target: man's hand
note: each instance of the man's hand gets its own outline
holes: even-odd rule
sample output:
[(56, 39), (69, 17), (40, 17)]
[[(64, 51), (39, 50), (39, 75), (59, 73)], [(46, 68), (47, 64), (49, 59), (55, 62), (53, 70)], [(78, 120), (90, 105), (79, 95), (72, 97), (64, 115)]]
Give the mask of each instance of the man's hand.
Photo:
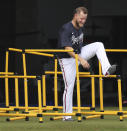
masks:
[[(84, 59), (78, 55), (78, 59), (83, 67), (84, 68), (89, 69), (90, 67), (89, 63)], [(71, 57), (75, 58), (75, 53), (73, 52), (68, 52), (68, 53)], [(71, 47), (65, 47), (66, 50), (73, 50), (73, 48)]]
[(84, 58), (80, 59), (80, 62), (83, 67), (84, 68), (89, 69), (90, 67), (89, 63), (84, 59), (82, 59)]

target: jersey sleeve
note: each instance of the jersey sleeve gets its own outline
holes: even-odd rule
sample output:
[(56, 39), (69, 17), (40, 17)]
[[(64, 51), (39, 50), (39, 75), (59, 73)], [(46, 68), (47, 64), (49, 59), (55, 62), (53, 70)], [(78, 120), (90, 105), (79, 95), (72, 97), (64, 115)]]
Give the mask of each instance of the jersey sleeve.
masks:
[(68, 46), (72, 47), (71, 39), (70, 35), (71, 37), (71, 32), (65, 28), (62, 28), (59, 33), (59, 43), (62, 48)]

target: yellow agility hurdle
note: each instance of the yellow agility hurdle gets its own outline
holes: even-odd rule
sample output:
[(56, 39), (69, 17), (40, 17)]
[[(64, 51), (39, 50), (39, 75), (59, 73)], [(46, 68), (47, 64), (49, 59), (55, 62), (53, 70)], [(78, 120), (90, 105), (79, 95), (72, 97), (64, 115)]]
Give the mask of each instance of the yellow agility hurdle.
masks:
[[(86, 77), (99, 77), (100, 83), (100, 109), (102, 113), (104, 111), (103, 104), (103, 92), (102, 94), (103, 90), (103, 86), (102, 77), (105, 77), (102, 75), (101, 74), (101, 67), (99, 64), (99, 73), (100, 75), (92, 76), (93, 75), (87, 76), (86, 74)], [(122, 103), (121, 90), (121, 81), (122, 80), (118, 79), (118, 89), (119, 103), (119, 111), (122, 111)], [(114, 52), (118, 51), (122, 52), (126, 52), (127, 50), (114, 50)], [(116, 78), (116, 75), (113, 75), (109, 77), (112, 78), (110, 77)], [(122, 120), (122, 116), (120, 116), (120, 120)], [(38, 51), (44, 51), (42, 50), (35, 50)], [(119, 113), (117, 114), (121, 114), (123, 113)], [(57, 73), (60, 74), (60, 73), (61, 72)], [(104, 117), (102, 116), (101, 116), (102, 118)], [(109, 51), (108, 49), (107, 51)], [(52, 71), (51, 73), (53, 73)], [(126, 113), (125, 111), (124, 113)]]
[[(28, 109), (29, 111), (28, 104), (28, 90), (27, 79), (28, 78), (24, 77), (24, 89), (25, 103), (25, 108), (23, 109), (25, 109), (24, 113), (29, 113)], [(9, 51), (14, 51), (22, 53), (23, 63), (23, 68), (24, 76), (28, 75), (27, 74), (26, 67), (26, 59), (24, 50), (12, 48), (9, 48)], [(55, 56), (52, 54), (40, 53), (32, 52), (28, 52), (28, 54), (40, 55), (44, 56), (53, 57)], [(25, 119), (28, 120), (29, 120), (29, 118)], [(12, 120), (11, 118), (10, 120)]]
[[(60, 108), (58, 105), (58, 101), (57, 86), (57, 76), (58, 74), (62, 74), (62, 72), (58, 72), (57, 69), (57, 59), (55, 59), (55, 71), (45, 71), (45, 74), (54, 74), (54, 84), (55, 82), (54, 86), (55, 90), (54, 88), (54, 93), (55, 107), (52, 109), (57, 113), (59, 108)], [(80, 104), (80, 94), (79, 96), (80, 91), (79, 86), (80, 88), (79, 84), (81, 83), (78, 83), (77, 86), (78, 86), (77, 88), (78, 92), (77, 93), (78, 97), (77, 95), (78, 99), (77, 97), (78, 102), (77, 100), (78, 106), (79, 107), (73, 107), (73, 109), (77, 109), (79, 113), (82, 111), (79, 111), (85, 109), (89, 110), (92, 108), (88, 107), (81, 107)], [(78, 79), (79, 75), (82, 75), (85, 74), (83, 75), (88, 74), (89, 76), (90, 72), (77, 72), (78, 77), (77, 77)], [(53, 120), (62, 119), (62, 115), (61, 117), (59, 116), (57, 117), (50, 118), (50, 120)], [(81, 117), (78, 117), (78, 121), (81, 121)], [(95, 105), (92, 104), (92, 107), (95, 108), (96, 107), (93, 107)], [(79, 80), (76, 81), (79, 82)], [(93, 94), (95, 94), (94, 92)]]
[[(28, 79), (24, 77), (24, 80), (25, 80), (24, 83), (25, 86), (24, 86), (25, 87), (25, 113), (27, 113), (28, 112), (28, 98), (27, 98), (27, 88), (26, 87), (27, 87), (27, 83), (25, 82)], [(55, 94), (54, 94), (54, 97), (55, 97), (55, 107), (53, 109), (55, 109), (56, 107), (58, 107), (58, 102), (57, 102), (57, 93), (56, 92), (57, 92), (57, 88), (56, 88), (57, 87), (57, 81), (56, 80), (57, 80), (57, 76), (56, 75), (54, 79), (55, 86), (54, 87), (55, 87), (55, 92), (54, 92)], [(25, 56), (23, 52), (23, 68), (24, 68), (24, 76), (26, 76), (26, 64), (25, 61), (27, 61), (25, 60)], [(37, 54), (37, 55), (40, 55), (41, 54), (41, 55), (46, 55), (42, 53), (31, 52), (33, 53), (29, 52), (29, 53), (31, 53), (31, 54)], [(8, 50), (11, 50), (11, 51), (17, 51), (17, 52), (21, 52), (21, 50), (20, 50), (19, 49), (17, 50), (17, 49), (12, 49), (12, 48)], [(51, 57), (53, 57), (53, 55), (52, 56), (50, 55)], [(48, 55), (49, 56), (49, 55)], [(56, 62), (57, 63), (57, 62)], [(57, 68), (56, 68), (57, 69)]]
[[(5, 104), (6, 108), (0, 108), (1, 112), (4, 112), (4, 109), (7, 113), (9, 110), (14, 110), (12, 109), (16, 107), (9, 106), (9, 97), (8, 82), (8, 77), (6, 77), (5, 80)], [(6, 61), (5, 66), (5, 72), (0, 72), (0, 75), (6, 75), (4, 76), (13, 75), (15, 74), (11, 72), (8, 72), (8, 65), (9, 55), (9, 51), (14, 51), (23, 53), (22, 52), (24, 51), (20, 49), (11, 48), (7, 50), (6, 53), (6, 58), (4, 59), (6, 59), (5, 63)], [(24, 77), (24, 91), (25, 95), (24, 93), (25, 97), (25, 109), (24, 107), (26, 113), (27, 111), (28, 113), (28, 98), (27, 94), (28, 96), (27, 87), (27, 78)], [(26, 62), (24, 53), (22, 54), (23, 60), (23, 67), (24, 71), (23, 69), (24, 73), (24, 76), (28, 75), (26, 73), (26, 65), (25, 60)], [(31, 54), (41, 55), (51, 57), (55, 56), (52, 54), (38, 53), (32, 52)], [(8, 108), (7, 110), (5, 109)]]
[[(55, 90), (54, 95), (55, 103), (55, 107), (52, 109), (57, 110), (58, 104), (58, 100), (57, 96), (58, 98), (57, 93), (57, 71), (56, 71), (54, 79), (54, 81), (55, 85), (54, 83), (55, 87), (54, 85)], [(26, 114), (28, 110), (28, 103), (27, 100), (28, 102), (26, 95), (27, 97), (26, 93), (27, 94), (26, 88), (25, 90), (25, 104)], [(25, 60), (25, 56), (23, 56), (23, 61), (24, 73), (25, 75), (23, 76), (26, 76), (26, 70), (25, 66), (26, 68)], [(17, 51), (21, 52), (21, 50), (17, 49), (19, 50), (10, 48), (9, 50), (13, 51)], [(28, 53), (40, 55), (42, 53), (31, 52), (33, 53), (30, 52)], [(57, 59), (55, 59), (56, 62), (55, 66), (55, 70), (57, 70), (57, 66), (56, 68), (57, 63)], [(24, 81), (25, 87), (27, 87), (26, 83)], [(64, 51), (62, 50), (60, 51), (65, 52), (65, 49)], [(81, 110), (79, 108), (76, 109)], [(67, 52), (69, 52), (68, 49)], [(81, 74), (83, 74), (82, 72)], [(27, 78), (23, 78), (25, 79)], [(26, 52), (27, 52), (27, 51), (26, 50)], [(25, 81), (26, 81), (27, 80), (25, 80)], [(79, 104), (79, 101), (78, 102)], [(88, 109), (88, 108), (87, 107), (87, 109)], [(57, 111), (56, 112), (57, 114)]]
[[(125, 113), (126, 114), (127, 111), (122, 111), (122, 95), (121, 97), (122, 93), (120, 88), (119, 90), (119, 88), (121, 85), (121, 79), (118, 80), (119, 82), (118, 86), (119, 84), (118, 90), (118, 96), (120, 96), (119, 101), (120, 107), (119, 108), (123, 113), (119, 113), (121, 114), (120, 119), (122, 122), (123, 118), (126, 118), (127, 116), (127, 115), (126, 115), (122, 114)], [(100, 110), (103, 111), (104, 111), (103, 102), (103, 82), (102, 77), (99, 78), (100, 84), (100, 98), (101, 96), (100, 101)], [(127, 49), (106, 49), (106, 52), (112, 52), (110, 53), (114, 52), (121, 53), (119, 52), (126, 53), (127, 53)], [(101, 69), (101, 65), (99, 61), (99, 74), (101, 75), (102, 74)]]
[[(18, 85), (18, 81), (19, 77), (21, 79), (37, 79), (38, 83), (38, 109), (36, 113), (36, 117), (37, 115), (39, 118), (39, 122), (43, 122), (43, 121), (42, 117), (38, 116), (38, 114), (42, 113), (42, 101), (41, 96), (42, 98), (41, 89), (41, 77), (35, 76), (16, 76), (12, 75), (14, 76), (0, 76), (1, 80), (3, 77), (4, 79), (9, 78), (7, 79), (12, 78), (16, 79), (15, 80), (15, 102), (16, 106), (12, 107), (4, 108), (2, 109), (1, 107), (0, 110), (5, 111), (16, 111), (16, 113), (10, 113), (4, 114), (6, 113), (1, 113), (0, 116), (17, 116), (14, 118), (8, 118), (7, 121), (17, 120), (21, 119), (25, 119), (24, 118), (28, 120), (28, 118), (26, 114), (26, 118), (24, 115), (24, 113), (28, 114), (26, 113), (28, 112), (21, 113), (19, 111), (20, 107), (19, 104), (19, 100)], [(35, 115), (35, 112), (33, 113), (34, 112), (30, 113), (29, 111), (28, 115), (29, 114), (28, 116), (33, 116), (34, 113)], [(28, 107), (25, 106), (24, 110), (25, 109), (26, 112), (26, 108), (28, 111)]]
[[(57, 71), (57, 59), (55, 59), (55, 64), (54, 71), (45, 72), (45, 74), (54, 74), (54, 97), (55, 105), (53, 106), (46, 106), (46, 100), (45, 75), (43, 75), (41, 79), (42, 79), (43, 89), (42, 87), (43, 93), (43, 107), (41, 97), (42, 97), (41, 90), (41, 82), (39, 77), (38, 84), (38, 107), (29, 107), (28, 104), (28, 94), (27, 90), (28, 86), (27, 83), (27, 79), (31, 78), (35, 80), (36, 76), (28, 76), (26, 70), (26, 64), (25, 53), (29, 53), (30, 54), (46, 56), (50, 57), (54, 57), (54, 54), (41, 53), (44, 52), (69, 52), (74, 50), (55, 50), (49, 49), (51, 50), (45, 49), (27, 49), (23, 50), (19, 49), (9, 48), (10, 51), (14, 51), (21, 52), (22, 54), (23, 60), (23, 64), (24, 76), (1, 76), (0, 78), (8, 79), (10, 78), (14, 78), (15, 80), (15, 92), (18, 92), (18, 79), (20, 78), (24, 79), (25, 107), (19, 107), (18, 98), (18, 93), (15, 94), (15, 99), (17, 99), (16, 104), (16, 106), (12, 107), (11, 106), (7, 109), (6, 107), (5, 110), (6, 111), (14, 111), (15, 109), (16, 113), (1, 113), (0, 111), (0, 116), (14, 116), (17, 118), (11, 118), (7, 120), (15, 120), (27, 118), (28, 120), (28, 117), (39, 117), (39, 122), (43, 122), (43, 116), (58, 116), (53, 118), (55, 119), (53, 120), (62, 118), (62, 116), (67, 115), (73, 116), (77, 116), (80, 123), (81, 119), (81, 115), (91, 115), (93, 116), (89, 116), (83, 117), (87, 119), (90, 118), (103, 117), (103, 115), (120, 115), (120, 120), (123, 120), (124, 115), (122, 115), (127, 113), (127, 112), (122, 110), (122, 102), (121, 83), (121, 78), (116, 75), (112, 75), (108, 77), (113, 78), (118, 78), (118, 90), (119, 106), (119, 110), (117, 111), (104, 111), (103, 102), (103, 83), (102, 78), (105, 76), (101, 75), (101, 64), (99, 67), (99, 75), (92, 75), (79, 72), (78, 67), (78, 63), (77, 54), (75, 55), (76, 63), (76, 69), (77, 89), (77, 107), (74, 108), (78, 110), (77, 111), (72, 113), (60, 113), (59, 114), (58, 109), (62, 109), (62, 107), (58, 106), (58, 102), (57, 85), (57, 75), (62, 73)], [(83, 107), (81, 107), (80, 94), (80, 82), (79, 77), (90, 77), (91, 79), (92, 86), (91, 88), (93, 89), (92, 96), (92, 106), (94, 109), (95, 105), (95, 101), (94, 82), (94, 78), (97, 77), (99, 78), (100, 82), (100, 112), (95, 112), (97, 111), (93, 110), (89, 112), (82, 112), (81, 110), (85, 108)], [(50, 113), (41, 112), (44, 110), (53, 110), (56, 112)], [(25, 111), (23, 115), (23, 113), (19, 113), (18, 108), (20, 109), (24, 109)], [(9, 107), (9, 104), (7, 100), (8, 105)], [(9, 70), (5, 71), (8, 72), (8, 71)], [(7, 87), (6, 91), (8, 89)], [(4, 110), (3, 108), (2, 112)], [(6, 83), (8, 82), (7, 80)], [(86, 108), (89, 109), (91, 108)], [(1, 107), (0, 109), (1, 111)]]

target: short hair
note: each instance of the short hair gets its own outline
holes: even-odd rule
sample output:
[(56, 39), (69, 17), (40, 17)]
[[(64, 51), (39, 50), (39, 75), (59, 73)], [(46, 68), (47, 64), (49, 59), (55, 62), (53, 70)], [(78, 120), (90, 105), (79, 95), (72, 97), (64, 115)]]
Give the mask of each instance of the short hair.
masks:
[(85, 14), (88, 14), (88, 9), (85, 7), (78, 7), (74, 10), (73, 15), (77, 14), (75, 13), (80, 13), (81, 11)]

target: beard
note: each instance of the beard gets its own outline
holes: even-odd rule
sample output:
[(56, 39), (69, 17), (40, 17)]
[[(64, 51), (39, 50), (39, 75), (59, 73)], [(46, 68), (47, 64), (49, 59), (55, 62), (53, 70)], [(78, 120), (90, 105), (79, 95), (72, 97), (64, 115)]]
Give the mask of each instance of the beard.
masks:
[(79, 29), (80, 27), (78, 20), (77, 22), (76, 20), (76, 25)]
[(79, 28), (83, 27), (84, 25), (85, 24), (80, 24), (77, 20), (76, 22), (76, 26)]

